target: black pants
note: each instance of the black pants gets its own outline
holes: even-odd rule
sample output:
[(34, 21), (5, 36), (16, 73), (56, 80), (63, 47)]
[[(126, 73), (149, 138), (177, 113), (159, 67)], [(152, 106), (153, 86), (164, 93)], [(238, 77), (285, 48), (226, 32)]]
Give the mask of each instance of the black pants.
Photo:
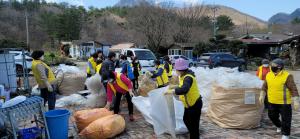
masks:
[(195, 104), (191, 107), (187, 108), (185, 108), (183, 120), (186, 126), (187, 127), (190, 134), (190, 139), (199, 139), (199, 125), (201, 113), (202, 105), (202, 100), (200, 97)]
[(265, 109), (268, 109), (268, 104), (269, 104), (268, 100), (268, 96), (267, 95), (265, 96), (264, 105)]
[[(281, 128), (282, 132), (282, 135), (289, 136), (290, 134), (291, 124), (292, 116), (292, 112), (291, 105), (289, 104), (273, 104), (269, 103), (268, 108), (268, 115), (270, 119), (277, 128)], [(280, 121), (279, 116), (281, 116), (281, 120)]]
[[(114, 114), (118, 114), (119, 113), (119, 109), (121, 100), (123, 94), (122, 93), (118, 93), (117, 91), (116, 95), (116, 99), (114, 105)], [(130, 94), (127, 92), (125, 95), (125, 96), (127, 100), (129, 113), (130, 115), (133, 114), (133, 103), (132, 103)]]
[(53, 110), (55, 109), (56, 97), (56, 91), (50, 92), (49, 92), (47, 88), (42, 88), (41, 91), (41, 96), (44, 100), (44, 107), (48, 101), (48, 108), (49, 110)]
[(138, 78), (136, 77), (135, 79), (131, 80), (133, 84), (133, 89), (136, 90), (137, 90), (139, 86), (138, 82)]

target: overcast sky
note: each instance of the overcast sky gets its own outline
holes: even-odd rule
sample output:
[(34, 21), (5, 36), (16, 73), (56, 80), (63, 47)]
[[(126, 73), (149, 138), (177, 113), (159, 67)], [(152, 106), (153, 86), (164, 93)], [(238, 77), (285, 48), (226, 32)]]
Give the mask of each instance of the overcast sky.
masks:
[[(155, 0), (159, 2), (164, 1), (173, 1), (176, 3), (191, 3), (196, 4), (194, 3), (215, 4), (224, 5), (230, 7), (231, 7), (240, 11), (259, 18), (266, 21), (272, 16), (277, 13), (280, 12), (290, 13), (294, 11), (295, 9), (300, 8), (300, 0)], [(120, 0), (47, 0), (45, 1), (52, 2), (65, 2), (69, 3), (73, 5), (81, 5), (87, 8), (91, 6), (99, 8), (103, 8), (108, 6), (112, 6), (118, 2)]]

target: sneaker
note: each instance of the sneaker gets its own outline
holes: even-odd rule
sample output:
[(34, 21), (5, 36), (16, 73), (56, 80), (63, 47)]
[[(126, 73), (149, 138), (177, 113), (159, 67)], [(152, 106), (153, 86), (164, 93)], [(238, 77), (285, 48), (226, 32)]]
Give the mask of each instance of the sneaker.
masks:
[(277, 128), (276, 131), (277, 133), (281, 133), (281, 128)]
[(282, 138), (283, 139), (289, 139), (289, 136), (287, 136), (283, 135)]
[(130, 121), (134, 121), (134, 119), (133, 115), (129, 115), (129, 119)]

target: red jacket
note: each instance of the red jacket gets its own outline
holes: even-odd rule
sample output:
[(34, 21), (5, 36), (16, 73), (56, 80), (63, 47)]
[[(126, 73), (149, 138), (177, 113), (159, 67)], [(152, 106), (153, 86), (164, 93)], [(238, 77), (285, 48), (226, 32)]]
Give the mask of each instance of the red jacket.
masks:
[[(121, 80), (128, 88), (130, 91), (133, 87), (132, 82), (123, 74), (121, 74), (120, 78)], [(112, 98), (114, 94), (113, 90), (112, 89), (109, 84), (108, 82), (107, 87), (107, 100), (108, 102), (112, 102)], [(113, 83), (112, 84), (118, 94), (119, 93), (125, 94), (129, 91), (125, 90), (118, 85), (116, 81)], [(115, 71), (115, 76), (117, 79), (117, 74)]]
[[(259, 73), (262, 72), (262, 78), (261, 80), (265, 80), (266, 78), (267, 73), (271, 72), (270, 71), (270, 68), (268, 67), (263, 67), (261, 65), (261, 67), (258, 68), (256, 73), (256, 77), (257, 75), (259, 78)], [(262, 69), (262, 71), (260, 71), (260, 69), (262, 67)]]

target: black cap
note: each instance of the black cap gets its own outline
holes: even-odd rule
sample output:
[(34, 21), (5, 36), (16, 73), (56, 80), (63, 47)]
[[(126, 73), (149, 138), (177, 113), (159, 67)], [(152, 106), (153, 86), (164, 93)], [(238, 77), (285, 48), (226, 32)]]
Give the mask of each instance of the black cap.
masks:
[(40, 50), (36, 50), (38, 51), (34, 51), (31, 55), (32, 58), (36, 60), (40, 59), (44, 54), (44, 51)]
[(274, 63), (281, 67), (284, 67), (284, 61), (282, 59), (279, 58), (275, 59), (271, 62)]

